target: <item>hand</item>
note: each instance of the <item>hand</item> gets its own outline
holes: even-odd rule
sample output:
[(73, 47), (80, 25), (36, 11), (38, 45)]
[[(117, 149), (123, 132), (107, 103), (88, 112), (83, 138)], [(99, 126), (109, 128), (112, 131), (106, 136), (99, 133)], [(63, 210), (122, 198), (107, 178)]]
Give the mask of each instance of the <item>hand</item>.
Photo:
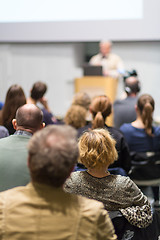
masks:
[(46, 109), (50, 112), (50, 109), (49, 108), (47, 99), (45, 97), (41, 97), (43, 98), (39, 99), (39, 101), (44, 107)]

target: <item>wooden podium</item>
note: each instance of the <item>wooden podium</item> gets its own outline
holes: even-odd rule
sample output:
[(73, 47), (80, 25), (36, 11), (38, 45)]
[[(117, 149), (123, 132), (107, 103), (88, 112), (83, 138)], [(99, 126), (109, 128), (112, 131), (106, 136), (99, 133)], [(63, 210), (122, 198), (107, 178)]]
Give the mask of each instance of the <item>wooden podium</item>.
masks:
[[(86, 92), (92, 99), (94, 96), (101, 95), (107, 95), (110, 99), (113, 104), (114, 101), (116, 96), (117, 90), (118, 79), (115, 79), (111, 77), (95, 76), (86, 76), (84, 77), (75, 79), (75, 93), (80, 92)], [(113, 118), (112, 113), (107, 119), (107, 124), (111, 126), (113, 125)]]

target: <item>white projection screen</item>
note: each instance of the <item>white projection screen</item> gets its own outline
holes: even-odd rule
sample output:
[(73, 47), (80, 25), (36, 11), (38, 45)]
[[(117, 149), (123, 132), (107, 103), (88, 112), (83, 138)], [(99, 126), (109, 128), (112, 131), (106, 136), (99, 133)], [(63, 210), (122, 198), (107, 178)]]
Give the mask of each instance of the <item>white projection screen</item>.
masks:
[(108, 39), (115, 41), (128, 41), (132, 40), (136, 41), (153, 40), (160, 40), (160, 0), (82, 0), (78, 1), (74, 0), (0, 0), (0, 42), (87, 42), (98, 41)]

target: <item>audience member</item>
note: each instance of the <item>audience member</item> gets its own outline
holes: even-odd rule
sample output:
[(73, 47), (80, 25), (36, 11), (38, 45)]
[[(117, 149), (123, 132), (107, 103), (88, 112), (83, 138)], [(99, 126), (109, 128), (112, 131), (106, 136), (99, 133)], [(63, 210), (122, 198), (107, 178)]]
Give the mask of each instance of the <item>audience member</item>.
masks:
[(91, 102), (91, 98), (90, 97), (87, 93), (83, 92), (79, 92), (75, 94), (72, 101), (72, 105), (79, 105), (83, 107), (87, 110), (88, 110)]
[(103, 72), (104, 76), (110, 76), (114, 78), (116, 78), (120, 77), (120, 75), (124, 73), (124, 65), (122, 59), (117, 55), (111, 52), (112, 43), (109, 41), (101, 41), (99, 45), (100, 51), (101, 52), (91, 58), (89, 63), (92, 65), (101, 65), (103, 69)]
[(67, 181), (65, 185), (65, 190), (70, 193), (74, 193), (97, 200), (103, 202), (106, 210), (111, 211), (120, 210), (124, 217), (132, 224), (140, 228), (144, 228), (148, 226), (152, 221), (151, 208), (147, 198), (130, 178), (125, 176), (117, 175), (112, 175), (108, 170), (109, 165), (113, 163), (117, 159), (118, 155), (115, 146), (116, 143), (107, 130), (103, 129), (96, 129), (84, 133), (81, 137), (79, 141), (79, 148), (80, 154), (79, 161), (85, 165), (88, 170), (86, 171), (81, 171), (73, 172), (70, 177)]
[[(121, 132), (122, 131), (129, 146), (130, 152), (142, 153), (149, 152), (159, 152), (160, 150), (160, 127), (154, 127), (152, 124), (152, 117), (154, 110), (155, 105), (154, 100), (149, 94), (144, 94), (139, 97), (136, 107), (137, 118), (134, 122), (130, 123), (123, 124), (120, 128)], [(159, 206), (159, 187), (152, 187), (153, 193), (154, 194), (155, 206), (158, 204)], [(150, 178), (148, 170), (145, 177), (146, 180)], [(150, 174), (153, 175), (152, 168)], [(144, 173), (140, 173), (144, 175), (146, 174)]]
[(135, 106), (138, 98), (138, 94), (140, 90), (140, 83), (137, 77), (131, 76), (127, 78), (126, 78), (124, 83), (125, 87), (125, 91), (127, 95), (128, 96), (124, 99), (120, 100), (116, 100), (113, 105), (114, 115), (114, 125), (116, 128), (120, 128), (120, 126), (124, 123), (130, 123), (136, 119), (136, 115)]
[(0, 223), (0, 238), (11, 239), (33, 239), (39, 237), (46, 240), (53, 239), (70, 240), (75, 239), (82, 240), (86, 239), (90, 240), (94, 239), (101, 240), (113, 240), (117, 239), (110, 219), (107, 212), (104, 209), (102, 203), (75, 195), (72, 195), (64, 192), (62, 186), (72, 170), (78, 156), (78, 147), (77, 147), (75, 130), (69, 126), (64, 125), (56, 126), (48, 126), (42, 130), (34, 134), (29, 143), (29, 152), (28, 163), (32, 182), (26, 186), (16, 188), (0, 193), (0, 219), (4, 219)]
[(12, 120), (13, 126), (16, 131), (14, 135), (1, 139), (0, 140), (0, 191), (2, 191), (18, 186), (26, 185), (30, 180), (29, 172), (27, 165), (27, 144), (33, 133), (42, 128), (43, 126), (42, 120), (43, 116), (42, 112), (39, 108), (32, 104), (26, 104), (17, 109), (16, 115), (16, 119)]
[(4, 104), (3, 102), (0, 102), (0, 110), (3, 108)]
[(9, 136), (9, 134), (8, 129), (3, 126), (0, 126), (0, 138), (3, 138)]
[[(93, 118), (92, 122), (90, 123), (86, 126), (78, 130), (80, 137), (82, 133), (90, 129), (100, 128), (104, 128), (107, 129), (114, 138), (116, 141), (116, 148), (118, 152), (118, 160), (111, 165), (110, 167), (115, 169), (112, 170), (115, 171), (120, 174), (126, 175), (130, 169), (130, 156), (128, 147), (122, 133), (117, 129), (113, 127), (110, 127), (105, 124), (106, 119), (111, 113), (112, 106), (110, 101), (108, 97), (104, 95), (100, 96), (98, 96), (93, 99), (90, 106), (90, 110), (92, 114)], [(126, 173), (124, 171), (125, 169)]]
[(89, 107), (91, 102), (91, 98), (87, 93), (83, 92), (79, 92), (75, 94), (73, 98), (72, 105), (78, 105), (86, 109), (87, 111), (86, 120), (86, 124), (91, 121), (92, 118), (91, 117), (90, 110), (89, 112)]
[(50, 124), (53, 124), (57, 122), (57, 120), (53, 115), (49, 107), (47, 99), (44, 96), (47, 90), (47, 85), (44, 83), (40, 81), (34, 83), (30, 93), (30, 97), (27, 99), (27, 103), (31, 104), (35, 104), (35, 106), (38, 102), (42, 104), (43, 106), (43, 108), (41, 109), (43, 113), (43, 122), (44, 122), (46, 126)]
[(19, 85), (15, 84), (10, 87), (7, 92), (5, 102), (3, 107), (1, 111), (0, 112), (0, 125), (1, 125), (5, 126), (8, 130), (10, 135), (14, 133), (15, 131), (14, 127), (13, 129), (12, 121), (15, 117), (16, 112), (18, 108), (26, 103), (26, 100), (25, 95), (23, 89)]
[(86, 108), (83, 107), (79, 105), (71, 105), (71, 106), (68, 110), (65, 116), (64, 121), (67, 124), (75, 128), (76, 129), (78, 129), (85, 126), (86, 124), (86, 118), (87, 112)]

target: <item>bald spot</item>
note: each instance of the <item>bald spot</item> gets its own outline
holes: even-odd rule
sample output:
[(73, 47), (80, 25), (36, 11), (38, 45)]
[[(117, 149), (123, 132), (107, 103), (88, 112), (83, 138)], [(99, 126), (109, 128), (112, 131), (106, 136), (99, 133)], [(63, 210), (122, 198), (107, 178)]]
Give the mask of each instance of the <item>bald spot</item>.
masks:
[(36, 105), (32, 104), (26, 104), (17, 109), (16, 116), (17, 126), (30, 129), (38, 129), (39, 127), (42, 123), (43, 118), (43, 114), (42, 112)]
[(138, 81), (139, 80), (135, 77), (129, 77), (125, 80), (127, 85), (131, 86), (137, 83)]

